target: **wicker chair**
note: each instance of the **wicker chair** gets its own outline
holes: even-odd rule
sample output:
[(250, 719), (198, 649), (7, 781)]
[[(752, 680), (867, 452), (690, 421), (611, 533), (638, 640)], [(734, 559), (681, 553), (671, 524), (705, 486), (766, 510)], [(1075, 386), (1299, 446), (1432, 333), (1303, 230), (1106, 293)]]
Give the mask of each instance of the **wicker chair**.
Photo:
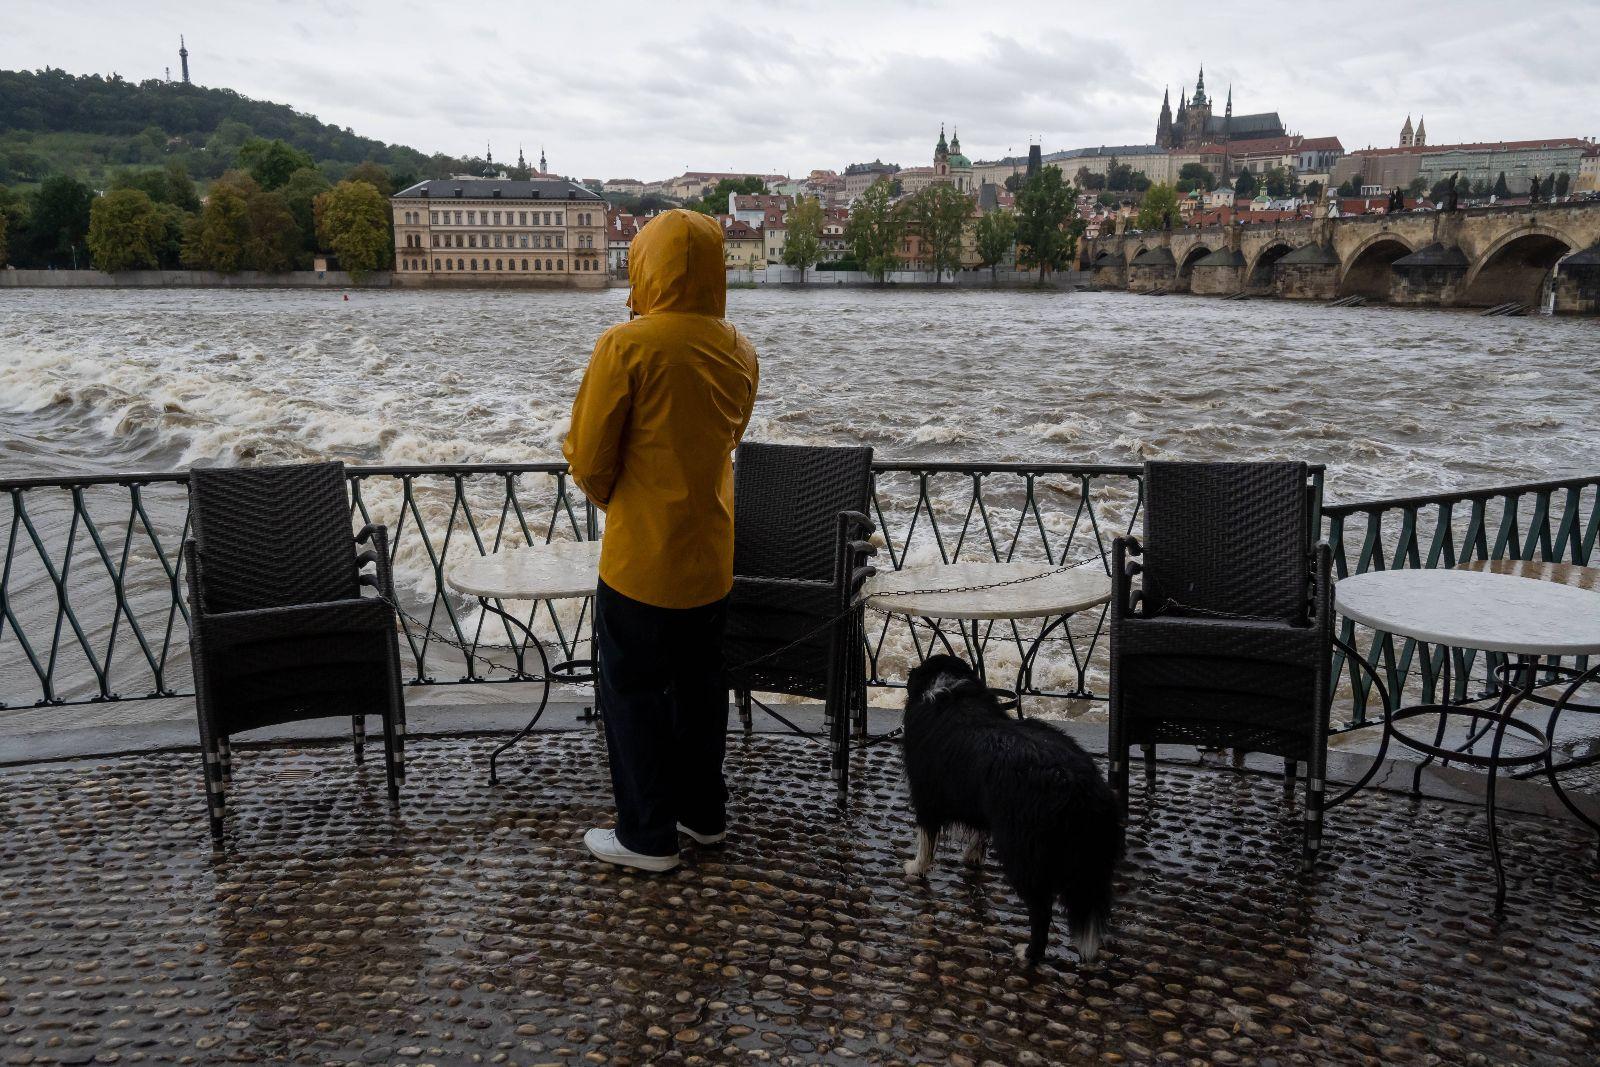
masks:
[(1327, 544), (1312, 545), (1317, 489), (1300, 463), (1147, 463), (1144, 470), (1145, 539), (1119, 538), (1114, 542), (1114, 588), (1110, 612), (1110, 766), (1112, 783), (1127, 810), (1130, 745), (1142, 746), (1149, 782), (1154, 783), (1155, 745), (1172, 743), (1233, 748), (1236, 760), (1249, 751), (1275, 754), (1285, 759), (1285, 791), (1291, 798), (1297, 763), (1307, 763), (1303, 858), (1309, 867), (1319, 847), (1324, 796), (1332, 634), (1331, 557)]
[(867, 516), (872, 494), (871, 448), (815, 447), (745, 443), (735, 453), (735, 573), (723, 647), (730, 681), (747, 734), (752, 727), (752, 705), (757, 705), (796, 732), (804, 732), (774, 709), (752, 697), (753, 692), (790, 694), (823, 700), (832, 771), (841, 793), (847, 790), (849, 733), (852, 723), (864, 726), (866, 699), (862, 612), (848, 610), (862, 583), (874, 572), (866, 561), (876, 550), (866, 539), (875, 529)]
[[(230, 741), (235, 734), (262, 727), (339, 715), (352, 716), (356, 760), (362, 761), (366, 715), (382, 716), (389, 799), (396, 804), (403, 775), (404, 707), (385, 528), (369, 525), (353, 538), (344, 467), (337, 463), (259, 468), (191, 470), (189, 486), (192, 538), (183, 545), (190, 605), (190, 640), (211, 836), (220, 844), (232, 769)], [(379, 597), (361, 597), (362, 585), (376, 587)], [(358, 555), (356, 544), (371, 544)], [(361, 573), (370, 562), (376, 573)]]

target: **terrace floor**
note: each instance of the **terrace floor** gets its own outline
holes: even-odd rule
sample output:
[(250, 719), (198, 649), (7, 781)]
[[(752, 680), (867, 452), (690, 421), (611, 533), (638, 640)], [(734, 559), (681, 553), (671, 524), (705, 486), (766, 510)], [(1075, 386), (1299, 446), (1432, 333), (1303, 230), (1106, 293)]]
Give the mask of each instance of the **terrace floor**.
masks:
[(1026, 924), (996, 869), (962, 870), (951, 853), (925, 884), (901, 873), (910, 834), (896, 749), (881, 745), (860, 754), (851, 808), (836, 808), (815, 747), (765, 734), (730, 744), (735, 828), (725, 849), (694, 851), (674, 874), (634, 877), (590, 860), (579, 835), (609, 813), (603, 745), (591, 728), (535, 736), (494, 789), (484, 780), (489, 738), (416, 740), (400, 813), (384, 804), (380, 760), (357, 769), (342, 744), (240, 751), (228, 849), (213, 855), (205, 831), (194, 755), (163, 753), (14, 768), (0, 776), (0, 1063), (40, 1063), (786, 1063), (1594, 1063), (1600, 1043), (1600, 867), (1578, 824), (1511, 812), (1502, 816), (1512, 891), (1507, 917), (1493, 919), (1481, 806), (1368, 791), (1332, 814), (1322, 862), (1310, 877), (1296, 873), (1297, 830), (1274, 779), (1225, 770), (1164, 766), (1153, 798), (1137, 791), (1114, 937), (1095, 965), (1082, 966), (1058, 943), (1051, 965), (1025, 977), (1010, 954)]

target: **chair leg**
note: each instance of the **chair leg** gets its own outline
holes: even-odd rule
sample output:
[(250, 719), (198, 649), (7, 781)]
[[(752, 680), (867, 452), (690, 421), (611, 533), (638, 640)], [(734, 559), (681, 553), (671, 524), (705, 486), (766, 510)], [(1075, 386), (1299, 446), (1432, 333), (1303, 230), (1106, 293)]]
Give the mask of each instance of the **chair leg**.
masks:
[(1152, 744), (1141, 745), (1144, 765), (1146, 785), (1147, 789), (1154, 791), (1156, 784), (1156, 746)]
[(1304, 839), (1303, 862), (1304, 869), (1308, 872), (1314, 868), (1321, 842), (1322, 822), (1324, 802), (1324, 781), (1308, 768), (1308, 772), (1304, 813)]
[(223, 843), (226, 796), (221, 753), (216, 740), (204, 740), (202, 748), (203, 768), (209, 829), (214, 847), (220, 848)]
[(352, 719), (352, 735), (355, 763), (360, 764), (364, 762), (364, 752), (366, 737), (366, 723), (364, 715), (354, 715)]
[(1129, 809), (1129, 768), (1125, 748), (1113, 745), (1109, 753), (1109, 784), (1116, 796), (1122, 813), (1125, 819)]
[(1293, 803), (1298, 764), (1296, 760), (1286, 759), (1284, 763), (1284, 796), (1286, 803)]
[(745, 737), (751, 736), (753, 732), (753, 713), (751, 693), (747, 690), (736, 690), (735, 695), (735, 701), (737, 705), (739, 717)]
[(217, 741), (220, 768), (225, 798), (227, 792), (231, 791), (233, 783), (233, 764), (230, 740), (226, 737), (222, 737)]
[(388, 796), (391, 806), (397, 806), (399, 799), (399, 785), (402, 777), (403, 755), (403, 724), (394, 713), (384, 715), (384, 754)]

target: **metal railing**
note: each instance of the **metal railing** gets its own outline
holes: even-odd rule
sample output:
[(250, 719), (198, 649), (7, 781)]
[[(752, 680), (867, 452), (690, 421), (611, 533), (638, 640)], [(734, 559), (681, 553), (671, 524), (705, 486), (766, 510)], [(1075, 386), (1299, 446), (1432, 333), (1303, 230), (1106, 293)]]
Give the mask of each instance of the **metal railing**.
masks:
[[(1600, 475), (1337, 505), (1325, 507), (1326, 537), (1333, 548), (1335, 579), (1379, 569), (1447, 568), (1482, 560), (1525, 560), (1589, 565), (1600, 530)], [(1487, 690), (1493, 688), (1492, 668), (1504, 658), (1393, 637), (1340, 618), (1338, 636), (1356, 648), (1364, 647), (1363, 658), (1385, 678), (1390, 711), (1400, 706), (1408, 685), (1420, 690), (1422, 703), (1461, 702), (1484, 694), (1469, 691), (1473, 668), (1481, 666)], [(1344, 670), (1351, 695), (1351, 719), (1337, 730), (1368, 725), (1372, 678), (1336, 653), (1333, 674), (1337, 681)], [(1446, 655), (1453, 655), (1450, 694), (1440, 693)]]
[[(0, 520), (7, 534), (0, 580), (0, 710), (188, 695), (187, 622), (180, 549), (188, 529), (185, 473), (160, 473), (0, 481)], [(507, 546), (596, 537), (594, 515), (559, 463), (350, 467), (352, 521), (385, 523), (390, 530), (410, 686), (526, 681), (530, 651), (525, 634), (445, 588), (445, 570), (454, 559)], [(1143, 497), (1140, 467), (1129, 464), (875, 463), (874, 514), (882, 544), (878, 566), (970, 560), (1026, 560), (1106, 566), (1112, 537), (1138, 529)], [(1600, 529), (1600, 476), (1325, 507), (1321, 518), (1339, 578), (1377, 568), (1451, 566), (1477, 559), (1513, 558), (1588, 563)], [(1086, 612), (1052, 634), (1040, 663), (1021, 687), (1030, 697), (1087, 698), (1103, 695), (1105, 612)], [(1396, 702), (1410, 680), (1433, 698), (1445, 652), (1362, 630), (1342, 619), (1341, 632), (1385, 678)], [(867, 626), (869, 685), (892, 686), (939, 638), (918, 621), (873, 613)], [(587, 601), (509, 604), (549, 646), (574, 659), (589, 638)], [(1039, 623), (989, 623), (980, 635), (990, 665), (1019, 665)], [(1352, 713), (1336, 730), (1370, 723), (1370, 680), (1336, 655), (1334, 677), (1346, 672)], [(1472, 653), (1456, 649), (1455, 699), (1466, 699)]]

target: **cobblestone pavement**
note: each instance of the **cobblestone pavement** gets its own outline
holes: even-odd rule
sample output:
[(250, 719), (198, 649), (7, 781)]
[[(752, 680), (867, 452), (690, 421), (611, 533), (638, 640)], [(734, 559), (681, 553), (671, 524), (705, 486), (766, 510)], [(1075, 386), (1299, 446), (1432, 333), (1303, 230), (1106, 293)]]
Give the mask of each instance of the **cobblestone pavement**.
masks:
[(1164, 767), (1153, 803), (1138, 794), (1114, 937), (1095, 966), (1079, 966), (1058, 942), (1053, 965), (1025, 978), (1010, 953), (1026, 922), (995, 868), (964, 871), (950, 849), (925, 885), (902, 875), (909, 835), (897, 752), (881, 746), (860, 757), (852, 809), (836, 810), (815, 747), (771, 736), (731, 746), (736, 825), (726, 849), (697, 851), (667, 877), (628, 876), (588, 859), (579, 835), (608, 814), (603, 748), (593, 733), (545, 735), (516, 755), (500, 788), (485, 784), (488, 740), (417, 742), (399, 816), (383, 803), (381, 762), (357, 771), (344, 747), (240, 752), (228, 849), (214, 858), (207, 841), (194, 756), (160, 755), (18, 770), (0, 778), (0, 1063), (71, 1063), (791, 1063), (1594, 1063), (1600, 1054), (1600, 886), (1593, 843), (1567, 824), (1519, 815), (1504, 818), (1513, 890), (1509, 917), (1492, 921), (1481, 809), (1372, 793), (1333, 813), (1323, 864), (1307, 879), (1296, 874), (1296, 830), (1274, 780)]

